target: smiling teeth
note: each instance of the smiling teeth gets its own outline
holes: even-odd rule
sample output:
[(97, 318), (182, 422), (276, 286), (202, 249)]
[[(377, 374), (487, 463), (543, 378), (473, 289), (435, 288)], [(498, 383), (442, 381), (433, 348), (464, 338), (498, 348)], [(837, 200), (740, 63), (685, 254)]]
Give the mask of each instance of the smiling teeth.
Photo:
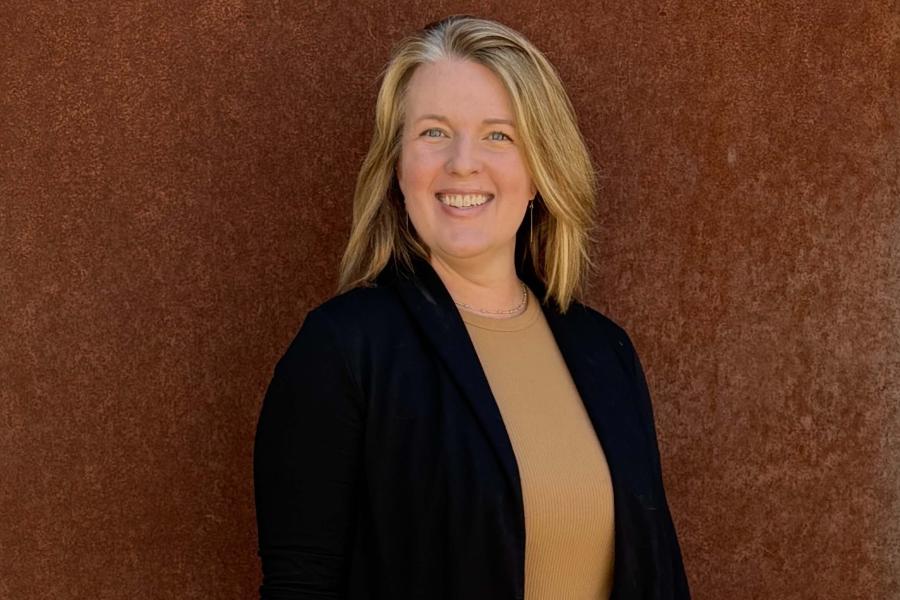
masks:
[(456, 194), (437, 194), (437, 198), (446, 205), (458, 208), (466, 208), (480, 205), (486, 203), (493, 196), (478, 194), (468, 194), (464, 195)]

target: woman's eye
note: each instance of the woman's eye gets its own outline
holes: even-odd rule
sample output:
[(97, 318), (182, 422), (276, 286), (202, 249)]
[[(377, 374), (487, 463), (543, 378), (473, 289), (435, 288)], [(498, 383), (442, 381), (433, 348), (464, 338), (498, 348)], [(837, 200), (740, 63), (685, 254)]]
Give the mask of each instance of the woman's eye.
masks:
[(429, 128), (422, 133), (426, 137), (439, 137), (435, 135), (428, 135), (431, 134), (429, 133), (436, 132), (440, 134), (444, 133), (439, 129), (437, 128)]
[[(499, 135), (506, 139), (510, 141), (511, 141), (513, 140), (508, 135), (504, 133), (499, 131), (495, 131), (490, 134), (491, 136), (495, 135)], [(503, 139), (491, 138), (497, 141), (503, 141)]]

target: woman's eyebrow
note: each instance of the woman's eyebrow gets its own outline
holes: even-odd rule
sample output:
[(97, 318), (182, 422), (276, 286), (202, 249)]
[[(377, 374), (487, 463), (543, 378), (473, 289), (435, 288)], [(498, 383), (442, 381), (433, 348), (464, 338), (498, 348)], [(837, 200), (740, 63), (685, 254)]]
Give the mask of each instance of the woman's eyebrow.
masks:
[[(503, 118), (489, 118), (483, 120), (483, 124), (505, 124), (515, 128), (515, 124), (512, 120)], [(449, 124), (449, 119), (443, 115), (431, 114), (424, 114), (415, 121), (417, 123), (420, 121), (428, 119), (437, 120)]]

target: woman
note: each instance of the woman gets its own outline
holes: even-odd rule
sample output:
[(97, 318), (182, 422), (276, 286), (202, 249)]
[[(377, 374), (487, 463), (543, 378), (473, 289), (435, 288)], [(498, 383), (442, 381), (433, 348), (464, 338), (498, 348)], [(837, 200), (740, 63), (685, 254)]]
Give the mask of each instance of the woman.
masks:
[(612, 321), (574, 298), (584, 278), (595, 187), (590, 160), (559, 77), (541, 53), (519, 34), (493, 21), (453, 16), (401, 41), (386, 69), (378, 97), (374, 137), (358, 179), (350, 238), (342, 261), (339, 294), (309, 312), (296, 337), (276, 367), (261, 410), (253, 456), (262, 574), (261, 598), (505, 599), (690, 598), (680, 552), (664, 491), (650, 399), (641, 366), (628, 335)]

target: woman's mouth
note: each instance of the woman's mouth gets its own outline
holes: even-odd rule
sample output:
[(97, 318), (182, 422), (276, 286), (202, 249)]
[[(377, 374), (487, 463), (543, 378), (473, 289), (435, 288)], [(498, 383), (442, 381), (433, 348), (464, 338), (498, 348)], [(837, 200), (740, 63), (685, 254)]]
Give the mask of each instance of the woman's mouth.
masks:
[(490, 194), (442, 194), (440, 193), (435, 195), (438, 200), (446, 206), (463, 210), (469, 210), (476, 207), (481, 206), (492, 200), (494, 196)]

